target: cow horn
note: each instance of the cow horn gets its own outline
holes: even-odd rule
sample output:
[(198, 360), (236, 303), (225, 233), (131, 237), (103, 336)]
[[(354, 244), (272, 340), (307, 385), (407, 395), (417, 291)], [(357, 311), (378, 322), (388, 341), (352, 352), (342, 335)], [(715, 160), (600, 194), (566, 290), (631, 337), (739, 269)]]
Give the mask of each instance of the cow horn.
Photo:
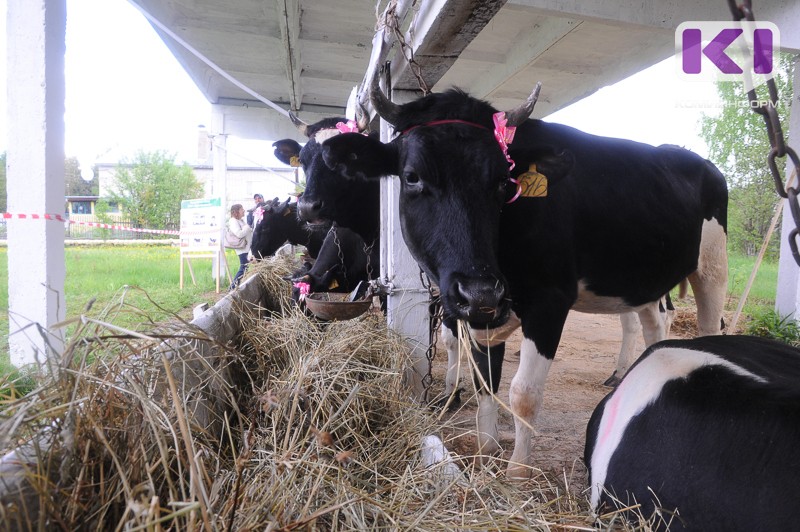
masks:
[(512, 127), (518, 126), (523, 122), (529, 118), (532, 113), (541, 89), (541, 82), (538, 82), (530, 95), (525, 102), (518, 107), (510, 111), (506, 112), (507, 126)]
[(369, 125), (370, 119), (369, 113), (365, 106), (359, 101), (357, 101), (356, 108), (356, 118), (358, 130), (360, 132), (364, 132), (368, 129)]
[(373, 77), (370, 90), (370, 98), (375, 109), (379, 116), (393, 126), (397, 123), (400, 117), (400, 106), (394, 103), (384, 95), (379, 86), (379, 77), (376, 73)]
[(309, 136), (307, 132), (308, 130), (308, 125), (304, 122), (291, 111), (289, 111), (289, 117), (294, 126), (297, 128), (300, 133), (307, 137)]

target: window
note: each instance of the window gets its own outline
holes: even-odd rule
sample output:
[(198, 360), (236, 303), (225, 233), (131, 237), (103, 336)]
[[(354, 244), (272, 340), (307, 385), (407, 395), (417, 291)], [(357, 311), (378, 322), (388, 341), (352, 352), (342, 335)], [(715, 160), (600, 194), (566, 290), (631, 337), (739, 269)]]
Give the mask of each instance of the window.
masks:
[(71, 214), (92, 214), (92, 206), (90, 201), (75, 201), (71, 203)]

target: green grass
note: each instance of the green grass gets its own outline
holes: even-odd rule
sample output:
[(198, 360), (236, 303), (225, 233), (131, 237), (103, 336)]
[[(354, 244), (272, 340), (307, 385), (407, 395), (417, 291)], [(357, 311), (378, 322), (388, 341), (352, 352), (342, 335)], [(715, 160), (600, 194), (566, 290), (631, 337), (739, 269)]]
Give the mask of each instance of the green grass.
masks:
[[(66, 297), (66, 317), (73, 317), (86, 312), (87, 303), (93, 301), (89, 314), (97, 316), (106, 308), (112, 307), (123, 299), (130, 307), (144, 310), (150, 319), (161, 320), (183, 310), (182, 317), (191, 317), (191, 313), (186, 311), (205, 301), (213, 303), (218, 296), (214, 295), (215, 283), (211, 276), (211, 259), (191, 259), (198, 285), (193, 287), (188, 269), (185, 269), (184, 290), (179, 289), (180, 261), (180, 249), (168, 246), (84, 247), (69, 246), (65, 249), (66, 269), (65, 291)], [(14, 368), (10, 365), (8, 349), (8, 279), (7, 248), (0, 248), (0, 375), (12, 374)], [(141, 315), (133, 312), (116, 312), (112, 314), (114, 324), (135, 330), (144, 320)], [(238, 268), (238, 258), (229, 250), (227, 257), (232, 275)], [(222, 293), (227, 289), (227, 280), (220, 287)], [(68, 336), (72, 329), (67, 328)]]
[[(765, 309), (774, 307), (775, 302), (778, 272), (778, 263), (764, 261), (761, 265), (749, 294), (743, 313), (746, 317), (761, 313)], [(735, 309), (740, 297), (743, 293), (748, 281), (755, 262), (755, 257), (747, 257), (739, 255), (729, 255), (729, 307)]]

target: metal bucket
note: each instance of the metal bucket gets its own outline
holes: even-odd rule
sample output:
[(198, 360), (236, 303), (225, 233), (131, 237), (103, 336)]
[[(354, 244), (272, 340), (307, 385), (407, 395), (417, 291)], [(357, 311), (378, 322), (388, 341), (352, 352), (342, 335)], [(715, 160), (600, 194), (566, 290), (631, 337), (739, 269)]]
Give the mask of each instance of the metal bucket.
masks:
[(340, 321), (352, 319), (359, 316), (368, 310), (372, 306), (372, 301), (371, 297), (365, 300), (347, 301), (349, 294), (345, 293), (334, 293), (322, 292), (309, 294), (305, 299), (306, 306), (316, 317), (323, 320), (332, 321), (336, 320)]

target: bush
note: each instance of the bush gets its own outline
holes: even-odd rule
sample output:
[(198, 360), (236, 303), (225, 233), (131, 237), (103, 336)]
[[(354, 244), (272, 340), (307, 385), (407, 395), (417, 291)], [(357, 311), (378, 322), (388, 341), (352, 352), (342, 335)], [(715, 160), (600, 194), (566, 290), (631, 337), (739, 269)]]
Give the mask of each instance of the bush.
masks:
[(792, 316), (782, 316), (774, 310), (768, 310), (754, 317), (747, 325), (745, 332), (750, 335), (774, 339), (781, 341), (796, 347), (800, 347), (800, 328)]

